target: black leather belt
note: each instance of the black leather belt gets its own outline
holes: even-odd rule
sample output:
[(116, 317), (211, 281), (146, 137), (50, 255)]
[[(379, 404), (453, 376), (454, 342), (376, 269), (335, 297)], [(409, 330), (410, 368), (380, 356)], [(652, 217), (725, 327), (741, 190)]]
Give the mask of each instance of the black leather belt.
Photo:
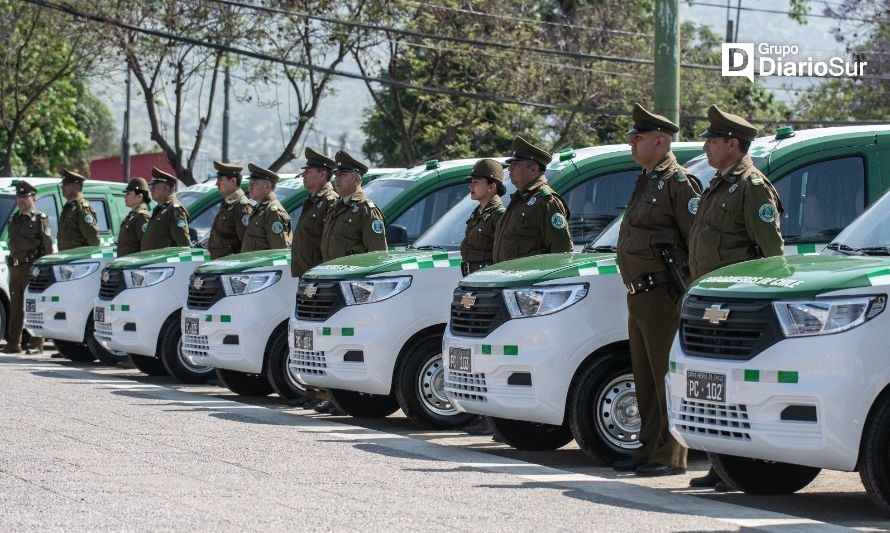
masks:
[(634, 294), (642, 292), (646, 292), (655, 287), (661, 284), (666, 283), (671, 281), (671, 275), (666, 271), (659, 271), (661, 272), (652, 273), (643, 275), (625, 284), (629, 294)]
[(461, 271), (463, 276), (466, 276), (480, 269), (493, 264), (493, 261), (484, 261), (480, 262), (461, 262)]

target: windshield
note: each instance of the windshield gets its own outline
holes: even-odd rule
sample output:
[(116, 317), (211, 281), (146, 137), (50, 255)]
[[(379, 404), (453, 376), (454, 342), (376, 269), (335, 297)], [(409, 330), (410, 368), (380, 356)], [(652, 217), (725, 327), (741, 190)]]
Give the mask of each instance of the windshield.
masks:
[(197, 240), (201, 240), (204, 236), (208, 234), (211, 228), (216, 215), (220, 208), (220, 203), (214, 203), (196, 217), (189, 220), (189, 229), (194, 229), (197, 234)]
[(0, 232), (4, 231), (7, 223), (12, 212), (16, 205), (16, 200), (15, 196), (9, 195), (0, 196)]
[(886, 193), (879, 198), (864, 212), (849, 224), (823, 252), (827, 255), (835, 255), (839, 253), (850, 255), (890, 255), (890, 194)]
[[(703, 188), (707, 188), (710, 181), (716, 175), (717, 170), (708, 163), (706, 154), (702, 154), (691, 159), (684, 165), (688, 172), (697, 177), (701, 182)], [(765, 171), (766, 161), (766, 157), (751, 157), (754, 166), (762, 171)]]
[(184, 190), (186, 191), (177, 192), (176, 195), (181, 204), (188, 210), (198, 199), (206, 195), (208, 192), (198, 191), (194, 191)]
[(585, 246), (583, 252), (617, 252), (617, 245), (620, 226), (624, 215), (623, 213), (613, 219), (610, 224), (605, 227), (598, 237)]
[(415, 183), (415, 180), (395, 179), (378, 179), (363, 187), (365, 193), (380, 209), (384, 209), (395, 197)]
[[(466, 223), (473, 211), (480, 204), (467, 195), (446, 213), (440, 219), (415, 241), (411, 248), (422, 248), (426, 247), (441, 248), (448, 250), (458, 250), (466, 232)], [(501, 199), (505, 207), (509, 204), (510, 196), (516, 189), (505, 171), (505, 180), (507, 191), (506, 195)]]

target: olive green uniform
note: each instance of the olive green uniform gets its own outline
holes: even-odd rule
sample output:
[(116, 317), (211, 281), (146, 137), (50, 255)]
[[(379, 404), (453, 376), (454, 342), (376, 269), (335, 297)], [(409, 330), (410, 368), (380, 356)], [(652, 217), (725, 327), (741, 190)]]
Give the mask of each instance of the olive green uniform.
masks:
[(307, 271), (322, 262), (321, 245), (325, 221), (328, 215), (335, 207), (339, 198), (330, 183), (326, 183), (318, 192), (310, 196), (304, 203), (301, 214), (296, 226), (292, 243), (292, 254), (291, 269), (293, 277), (299, 277)]
[(144, 233), (142, 243), (142, 251), (178, 246), (185, 247), (191, 246), (188, 224), (189, 217), (185, 208), (179, 202), (174, 192), (165, 203), (157, 205), (154, 209)]
[[(7, 260), (9, 267), (10, 312), (7, 347), (20, 348), (24, 319), (24, 294), (29, 278), (31, 266), (38, 258), (53, 251), (53, 245), (51, 237), (52, 230), (47, 215), (33, 208), (26, 212), (18, 212), (11, 217), (8, 226), (8, 237), (9, 253)], [(32, 337), (30, 342), (33, 347), (42, 348), (43, 338)]]
[(384, 229), (384, 216), (377, 206), (368, 198), (359, 186), (349, 198), (341, 198), (329, 213), (325, 221), (321, 244), (322, 261), (327, 261), (341, 257), (373, 251), (382, 251), (388, 249)]
[(85, 246), (98, 246), (100, 242), (99, 237), (96, 214), (89, 203), (79, 192), (76, 197), (66, 203), (59, 218), (57, 240), (58, 249), (62, 251), (73, 248)]
[(261, 250), (280, 249), (288, 248), (291, 244), (290, 229), (290, 217), (278, 201), (275, 193), (271, 192), (267, 198), (257, 204), (249, 219), (249, 223), (245, 233), (241, 248), (241, 253)]
[(243, 241), (250, 221), (250, 217), (253, 212), (253, 206), (247, 198), (243, 191), (239, 187), (220, 202), (220, 208), (215, 218), (211, 228), (207, 247), (212, 260), (232, 254), (236, 254), (241, 252)]
[(117, 244), (117, 257), (123, 257), (141, 251), (143, 236), (147, 228), (150, 215), (146, 204), (143, 203), (130, 211), (121, 223)]
[(673, 282), (660, 250), (669, 249), (687, 282), (688, 237), (697, 208), (699, 193), (697, 182), (689, 177), (672, 153), (668, 152), (664, 159), (648, 174), (644, 171), (639, 175), (619, 230), (617, 260), (622, 277), (629, 290), (627, 297), (629, 345), (641, 423), (640, 441), (642, 446), (634, 452), (634, 460), (640, 464), (653, 463), (680, 468), (686, 468), (686, 449), (671, 436), (668, 427), (664, 379), (667, 372), (670, 347), (679, 325), (679, 305), (684, 291)]
[(546, 177), (542, 175), (536, 179), (524, 189), (511, 194), (511, 200), (496, 228), (494, 238), (493, 259), (495, 263), (517, 258), (549, 253), (572, 252), (572, 242), (567, 223), (569, 212), (562, 198), (548, 185)]
[(499, 196), (495, 195), (484, 205), (478, 206), (472, 213), (466, 223), (466, 232), (460, 247), (463, 273), (467, 275), (477, 270), (493, 263), (493, 251), (495, 230), (506, 209), (503, 205)]
[(780, 231), (781, 204), (777, 192), (767, 178), (755, 168), (750, 156), (746, 155), (724, 175), (718, 174), (702, 194), (697, 213), (690, 235), (690, 270), (692, 279), (696, 279), (720, 267), (756, 258), (783, 255), (783, 241)]

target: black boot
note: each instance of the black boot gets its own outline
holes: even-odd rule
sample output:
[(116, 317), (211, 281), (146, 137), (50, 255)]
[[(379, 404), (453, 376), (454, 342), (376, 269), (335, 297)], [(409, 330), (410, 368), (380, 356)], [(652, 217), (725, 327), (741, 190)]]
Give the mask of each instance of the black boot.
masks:
[(723, 481), (713, 468), (710, 468), (706, 475), (690, 479), (689, 487), (704, 488), (714, 488), (717, 484)]

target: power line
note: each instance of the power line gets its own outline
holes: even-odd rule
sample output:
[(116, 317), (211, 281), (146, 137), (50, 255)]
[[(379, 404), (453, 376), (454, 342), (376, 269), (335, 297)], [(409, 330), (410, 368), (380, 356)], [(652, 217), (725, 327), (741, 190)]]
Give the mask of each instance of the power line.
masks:
[[(804, 16), (809, 17), (823, 18), (841, 21), (868, 22), (873, 22), (873, 20), (849, 17), (842, 17), (830, 15), (808, 13), (804, 13)], [(776, 14), (792, 15), (792, 12), (771, 9), (746, 7), (737, 6), (731, 9), (753, 12), (760, 12)], [(725, 5), (703, 2), (693, 0), (688, 3), (695, 6), (726, 8)]]

